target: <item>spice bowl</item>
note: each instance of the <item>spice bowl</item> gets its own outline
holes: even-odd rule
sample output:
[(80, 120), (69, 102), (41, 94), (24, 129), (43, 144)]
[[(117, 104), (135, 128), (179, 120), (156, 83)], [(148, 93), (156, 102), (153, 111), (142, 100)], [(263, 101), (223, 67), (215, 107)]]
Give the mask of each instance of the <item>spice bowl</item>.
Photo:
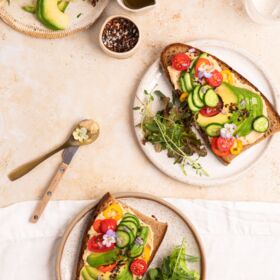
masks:
[(127, 16), (123, 15), (115, 15), (107, 18), (101, 28), (99, 36), (99, 43), (101, 48), (104, 52), (110, 56), (115, 58), (124, 59), (129, 57), (133, 55), (137, 50), (139, 46), (141, 38), (140, 31), (137, 25), (132, 19)]

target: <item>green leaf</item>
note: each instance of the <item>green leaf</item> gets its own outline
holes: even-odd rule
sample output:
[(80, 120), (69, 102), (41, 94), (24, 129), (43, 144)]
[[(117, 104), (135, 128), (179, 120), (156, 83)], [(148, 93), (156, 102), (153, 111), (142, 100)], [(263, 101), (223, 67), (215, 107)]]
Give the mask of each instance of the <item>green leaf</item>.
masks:
[(159, 90), (155, 90), (153, 93), (157, 96), (161, 98), (167, 97)]

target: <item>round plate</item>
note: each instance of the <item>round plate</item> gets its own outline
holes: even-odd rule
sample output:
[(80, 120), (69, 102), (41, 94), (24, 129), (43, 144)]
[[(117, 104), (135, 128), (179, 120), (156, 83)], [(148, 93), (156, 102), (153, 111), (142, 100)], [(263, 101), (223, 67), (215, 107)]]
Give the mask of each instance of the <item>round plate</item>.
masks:
[(4, 4), (4, 6), (0, 7), (0, 18), (11, 27), (18, 31), (36, 38), (41, 38), (50, 39), (61, 38), (70, 35), (87, 28), (95, 22), (108, 4), (110, 0), (99, 0), (94, 8), (90, 3), (91, 2), (79, 0), (71, 2), (67, 8), (65, 13), (69, 15), (70, 19), (70, 26), (67, 30), (56, 31), (50, 30), (40, 23), (36, 16), (23, 10), (22, 6), (32, 3), (32, 0), (19, 0), (17, 1), (10, 1), (10, 4)]
[[(166, 152), (157, 153), (151, 143), (142, 144), (143, 135), (141, 129), (137, 126), (141, 121), (141, 114), (139, 110), (133, 111), (135, 129), (138, 141), (145, 154), (156, 167), (169, 176), (182, 182), (194, 185), (207, 186), (221, 184), (231, 181), (242, 175), (258, 161), (267, 149), (271, 142), (271, 138), (256, 145), (238, 156), (232, 163), (227, 166), (223, 165), (212, 153), (209, 148), (207, 157), (198, 159), (204, 169), (208, 172), (209, 176), (198, 176), (190, 167), (186, 167), (187, 175), (184, 175), (179, 165), (174, 163), (174, 159), (168, 158)], [(275, 95), (276, 93), (275, 87), (268, 78), (261, 67), (255, 63), (253, 59), (244, 51), (236, 47), (229, 43), (215, 40), (201, 40), (186, 43), (216, 56), (231, 66), (237, 71), (258, 87), (265, 95), (275, 107), (277, 107)], [(144, 90), (150, 91), (155, 88), (161, 90), (166, 96), (171, 96), (172, 89), (170, 84), (161, 69), (158, 59), (147, 71), (142, 79), (136, 93), (134, 107), (140, 106), (146, 98)], [(156, 112), (161, 106), (155, 97), (152, 110)]]
[[(173, 247), (181, 244), (182, 240), (185, 238), (187, 245), (187, 254), (200, 257), (200, 262), (193, 264), (189, 264), (190, 268), (200, 272), (202, 280), (206, 280), (206, 267), (205, 254), (199, 237), (195, 229), (189, 220), (178, 210), (173, 206), (163, 200), (147, 194), (139, 193), (118, 193), (113, 196), (122, 202), (138, 210), (148, 216), (154, 215), (161, 221), (167, 222), (169, 226), (167, 232), (157, 253), (151, 265), (152, 266), (157, 266), (161, 264), (162, 258), (169, 255)], [(86, 226), (89, 221), (90, 215), (93, 208), (96, 204), (96, 202), (91, 204), (78, 214), (74, 220), (70, 224), (67, 228), (62, 238), (58, 253), (58, 257), (56, 263), (56, 274), (58, 280), (69, 280), (73, 279), (72, 275), (75, 275), (75, 270), (80, 248), (82, 236)]]

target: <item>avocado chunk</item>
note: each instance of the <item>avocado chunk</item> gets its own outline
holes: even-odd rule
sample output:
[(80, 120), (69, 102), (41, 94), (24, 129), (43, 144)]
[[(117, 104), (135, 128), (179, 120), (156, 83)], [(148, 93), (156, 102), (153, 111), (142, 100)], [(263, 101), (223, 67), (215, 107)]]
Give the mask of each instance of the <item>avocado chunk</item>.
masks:
[(263, 114), (263, 103), (261, 97), (257, 94), (247, 89), (243, 88), (235, 87), (228, 84), (227, 86), (233, 91), (234, 91), (238, 98), (238, 111), (234, 112), (232, 117), (231, 117), (230, 121), (236, 124), (237, 126), (236, 134), (241, 137), (249, 134), (252, 130), (253, 123), (255, 119)]
[[(85, 266), (86, 271), (87, 273), (91, 278), (92, 279), (97, 280), (101, 277), (102, 280), (110, 280), (110, 277), (111, 273), (109, 272), (104, 273), (99, 270), (96, 268), (88, 266)], [(84, 279), (87, 280), (89, 279)]]
[(119, 255), (119, 250), (116, 248), (107, 252), (97, 253), (93, 253), (88, 256), (87, 259), (88, 264), (92, 267), (98, 267), (104, 265), (108, 265), (113, 263), (116, 262), (117, 259)]
[(231, 114), (229, 105), (232, 104), (236, 104), (237, 106), (238, 100), (237, 96), (234, 91), (231, 90), (226, 83), (222, 83), (217, 89), (216, 87), (216, 93), (219, 95), (223, 102), (223, 113), (220, 113), (214, 116), (210, 117), (203, 116), (201, 113), (198, 113), (196, 122), (202, 127), (205, 127), (210, 124), (213, 123), (224, 124), (229, 121), (230, 118), (232, 114)]
[(81, 275), (84, 280), (95, 280), (98, 278), (95, 278), (91, 277), (86, 268), (87, 267), (83, 267), (81, 271)]
[(68, 15), (65, 14), (59, 9), (57, 0), (38, 0), (38, 8), (37, 15), (39, 20), (46, 26), (51, 29), (56, 30), (62, 30), (66, 29), (69, 25), (69, 19)]
[(97, 268), (86, 266), (82, 269), (81, 274), (84, 279), (85, 280), (100, 280), (98, 279), (107, 280), (111, 280), (112, 278), (112, 274), (116, 276), (112, 279), (119, 280), (131, 280), (134, 278), (129, 270), (129, 264), (128, 262), (124, 263), (119, 262), (115, 268), (110, 272), (103, 273)]
[(133, 278), (132, 274), (129, 269), (129, 263), (127, 263), (119, 268), (119, 272), (116, 278), (116, 280), (133, 280)]

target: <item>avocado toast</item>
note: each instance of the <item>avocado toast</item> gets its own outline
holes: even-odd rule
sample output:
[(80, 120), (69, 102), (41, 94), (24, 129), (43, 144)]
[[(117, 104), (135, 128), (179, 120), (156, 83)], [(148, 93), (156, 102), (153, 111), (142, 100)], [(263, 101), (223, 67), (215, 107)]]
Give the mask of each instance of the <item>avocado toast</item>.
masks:
[(112, 280), (116, 279), (119, 280), (142, 279), (148, 267), (152, 261), (163, 239), (167, 230), (167, 224), (159, 222), (154, 219), (144, 215), (122, 203), (107, 193), (103, 197), (93, 210), (89, 222), (83, 235), (77, 267), (75, 280), (104, 280), (108, 279)]
[(240, 74), (225, 63), (216, 57), (191, 46), (179, 43), (175, 43), (166, 47), (161, 54), (161, 65), (165, 73), (178, 95), (185, 95), (184, 101), (193, 113), (194, 124), (197, 129), (206, 143), (212, 151), (224, 164), (228, 164), (242, 152), (251, 147), (275, 133), (280, 131), (280, 118), (278, 114), (266, 97), (256, 87)]

